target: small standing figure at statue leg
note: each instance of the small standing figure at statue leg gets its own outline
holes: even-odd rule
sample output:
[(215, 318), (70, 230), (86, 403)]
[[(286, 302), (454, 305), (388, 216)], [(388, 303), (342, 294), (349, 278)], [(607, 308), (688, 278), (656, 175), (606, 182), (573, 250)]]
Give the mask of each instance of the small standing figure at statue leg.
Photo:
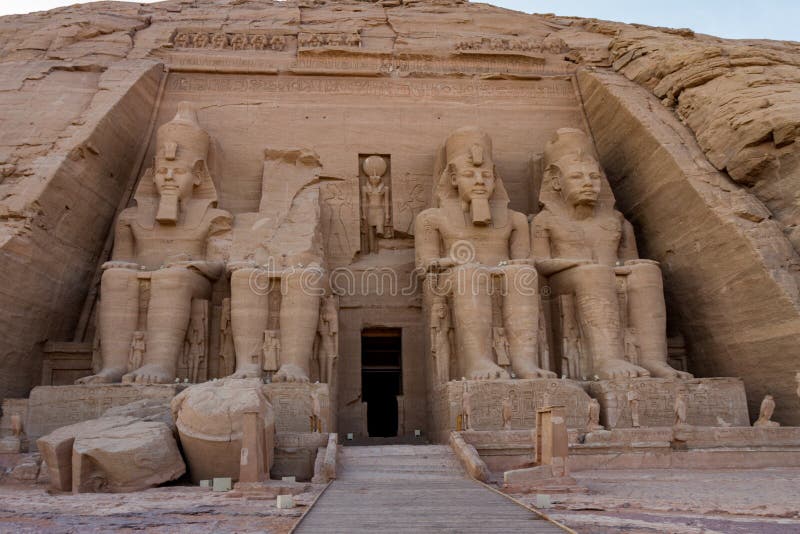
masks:
[(510, 397), (506, 396), (503, 400), (502, 405), (502, 416), (503, 430), (512, 430), (512, 418), (513, 414), (512, 407), (512, 402)]
[(599, 430), (603, 430), (604, 428), (600, 423), (600, 416), (601, 408), (598, 400), (594, 398), (591, 398), (588, 407), (588, 418), (586, 428), (586, 432), (593, 432)]
[(640, 426), (639, 411), (640, 397), (638, 392), (632, 389), (627, 392), (626, 396), (631, 415), (632, 427), (635, 428), (639, 428)]

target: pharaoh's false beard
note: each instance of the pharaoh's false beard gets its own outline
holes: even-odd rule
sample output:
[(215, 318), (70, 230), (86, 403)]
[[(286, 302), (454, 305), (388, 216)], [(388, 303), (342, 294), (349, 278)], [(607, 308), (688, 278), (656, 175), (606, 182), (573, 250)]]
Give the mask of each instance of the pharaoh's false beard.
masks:
[(491, 209), (488, 199), (484, 198), (474, 198), (470, 203), (469, 207), (473, 224), (482, 226), (490, 224), (492, 220)]
[(177, 192), (166, 191), (161, 194), (156, 215), (156, 220), (162, 224), (176, 224), (178, 220), (180, 205), (180, 201)]

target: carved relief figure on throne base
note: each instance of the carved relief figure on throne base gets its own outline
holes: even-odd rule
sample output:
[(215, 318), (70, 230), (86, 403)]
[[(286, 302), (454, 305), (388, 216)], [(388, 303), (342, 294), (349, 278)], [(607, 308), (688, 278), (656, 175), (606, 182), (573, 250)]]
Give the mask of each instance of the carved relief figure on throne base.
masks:
[(530, 246), (526, 215), (508, 209), (508, 196), (492, 160), (492, 144), (488, 135), (475, 127), (466, 127), (453, 132), (447, 139), (439, 154), (434, 175), (438, 181), (434, 191), (434, 207), (420, 213), (415, 220), (415, 243), (417, 266), (426, 273), (434, 273), (447, 286), (446, 292), (451, 300), (456, 347), (454, 352), (458, 357), (459, 375), (472, 379), (508, 378), (509, 374), (494, 361), (492, 342), (492, 279), (501, 279), (505, 290), (502, 301), (503, 325), (508, 338), (512, 368), (517, 376), (523, 378), (552, 377), (556, 375), (537, 367), (539, 306), (536, 273), (529, 260)]
[[(639, 259), (632, 227), (619, 212), (613, 209), (613, 202), (601, 202), (601, 190), (608, 185), (589, 138), (580, 130), (565, 128), (559, 130), (545, 148), (544, 156), (545, 178), (542, 195), (544, 207), (532, 222), (532, 251), (540, 274), (547, 277), (553, 294), (574, 295), (581, 333), (596, 374), (603, 378), (650, 376), (669, 378), (691, 378), (690, 374), (673, 369), (667, 363), (666, 313), (660, 269), (655, 261)], [(638, 352), (638, 365), (625, 360), (625, 346), (615, 278), (619, 274), (627, 274), (628, 318), (635, 333)]]
[[(216, 191), (206, 164), (210, 140), (208, 135), (200, 126), (191, 104), (182, 102), (174, 119), (160, 127), (156, 136), (156, 153), (153, 167), (147, 170), (141, 179), (135, 195), (136, 206), (124, 210), (116, 223), (114, 248), (111, 260), (103, 265), (99, 319), (102, 368), (97, 374), (80, 379), (79, 383), (133, 382), (138, 383), (167, 383), (173, 381), (189, 323), (193, 299), (209, 299), (212, 283), (223, 273), (224, 237), (231, 228), (231, 215), (216, 208)], [(135, 369), (128, 369), (128, 357), (139, 315), (139, 273), (148, 273), (150, 280), (150, 297), (147, 309), (146, 349), (142, 357), (143, 365)]]

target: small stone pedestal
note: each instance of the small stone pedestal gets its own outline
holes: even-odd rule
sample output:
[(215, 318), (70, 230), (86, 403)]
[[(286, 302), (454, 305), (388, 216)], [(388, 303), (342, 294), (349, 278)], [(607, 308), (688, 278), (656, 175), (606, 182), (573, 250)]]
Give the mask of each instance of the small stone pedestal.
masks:
[[(502, 403), (507, 396), (510, 400), (512, 409), (511, 422), (511, 430), (535, 429), (537, 410), (547, 406), (563, 406), (568, 428), (583, 428), (588, 418), (588, 405), (590, 398), (579, 384), (571, 380), (551, 379), (505, 379), (507, 380), (465, 381), (453, 381), (435, 386), (432, 393), (433, 429), (433, 437), (436, 442), (446, 443), (452, 430), (490, 430), (503, 431)], [(469, 418), (468, 429), (463, 424), (465, 408), (463, 400), (465, 391), (469, 392)]]
[(129, 384), (98, 384), (95, 385), (37, 386), (31, 392), (28, 404), (28, 412), (24, 428), (32, 444), (38, 438), (48, 434), (58, 428), (100, 417), (108, 409), (144, 399), (157, 399), (170, 400), (187, 386), (182, 384), (143, 385)]
[[(686, 396), (687, 412), (687, 424), (695, 426), (720, 427), (722, 422), (734, 426), (750, 426), (744, 384), (740, 378), (704, 378), (688, 380), (649, 378), (630, 379), (604, 380), (588, 383), (589, 394), (598, 400), (601, 406), (601, 422), (607, 429), (622, 428), (631, 428), (633, 424), (632, 410), (638, 410), (638, 422), (641, 427), (671, 427), (675, 422), (674, 403), (679, 392)], [(636, 393), (633, 397), (639, 399), (632, 404), (627, 393), (632, 391)]]
[[(314, 432), (327, 433), (333, 431), (329, 388), (328, 384), (324, 384), (273, 382), (264, 386), (263, 390), (274, 410), (277, 432)], [(314, 396), (318, 399), (319, 413), (315, 415)]]

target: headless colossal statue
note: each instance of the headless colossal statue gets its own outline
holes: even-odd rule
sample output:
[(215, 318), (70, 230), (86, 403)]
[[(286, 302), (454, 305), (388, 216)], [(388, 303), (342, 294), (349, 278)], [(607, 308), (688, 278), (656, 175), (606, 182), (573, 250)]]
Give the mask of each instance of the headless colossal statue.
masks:
[[(271, 380), (277, 382), (308, 382), (315, 338), (318, 325), (320, 294), (319, 288), (315, 286), (321, 279), (319, 267), (311, 266), (304, 268), (299, 266), (272, 273), (280, 282), (279, 286), (269, 291), (259, 291), (254, 285), (254, 280), (265, 272), (245, 262), (231, 266), (231, 311), (232, 327), (236, 356), (236, 370), (232, 376), (236, 378), (260, 378), (263, 370), (262, 358), (264, 334), (271, 313), (279, 313), (280, 335), (280, 367)], [(269, 309), (270, 294), (275, 291), (281, 291), (280, 310)]]
[(493, 356), (492, 337), (493, 315), (492, 292), (496, 280), (502, 287), (502, 320), (509, 343), (511, 366), (516, 375), (523, 378), (549, 377), (554, 375), (537, 367), (537, 345), (539, 312), (536, 274), (530, 263), (529, 230), (526, 215), (508, 209), (508, 196), (502, 182), (495, 172), (491, 141), (487, 134), (474, 127), (466, 127), (453, 132), (447, 139), (437, 166), (435, 196), (435, 206), (420, 213), (415, 220), (415, 244), (418, 267), (428, 273), (435, 273), (452, 302), (459, 375), (472, 379), (508, 378), (508, 373), (496, 363)]
[[(166, 383), (175, 380), (177, 362), (183, 350), (193, 299), (210, 299), (212, 281), (223, 273), (219, 238), (231, 228), (231, 215), (216, 208), (216, 191), (206, 164), (210, 140), (208, 134), (199, 126), (194, 109), (187, 103), (181, 103), (174, 119), (160, 127), (157, 133), (154, 165), (142, 177), (135, 196), (136, 206), (124, 210), (117, 220), (112, 260), (103, 265), (99, 321), (102, 367), (98, 374), (81, 379), (79, 383), (103, 383), (123, 381), (129, 383)], [(150, 286), (143, 342), (137, 337), (137, 343), (145, 347), (140, 368), (128, 369), (128, 358), (140, 314), (140, 279), (148, 279)]]
[[(632, 227), (619, 211), (614, 210), (611, 202), (600, 202), (601, 188), (606, 180), (589, 139), (581, 130), (564, 128), (546, 145), (544, 155), (545, 179), (542, 195), (544, 206), (532, 223), (532, 250), (540, 274), (547, 277), (554, 294), (574, 294), (580, 329), (596, 375), (606, 379), (644, 376), (690, 378), (690, 374), (675, 370), (667, 364), (666, 315), (660, 268), (655, 261), (639, 259)], [(616, 281), (618, 275), (627, 277), (628, 320), (635, 332), (638, 349), (638, 365), (625, 360), (624, 337)]]

